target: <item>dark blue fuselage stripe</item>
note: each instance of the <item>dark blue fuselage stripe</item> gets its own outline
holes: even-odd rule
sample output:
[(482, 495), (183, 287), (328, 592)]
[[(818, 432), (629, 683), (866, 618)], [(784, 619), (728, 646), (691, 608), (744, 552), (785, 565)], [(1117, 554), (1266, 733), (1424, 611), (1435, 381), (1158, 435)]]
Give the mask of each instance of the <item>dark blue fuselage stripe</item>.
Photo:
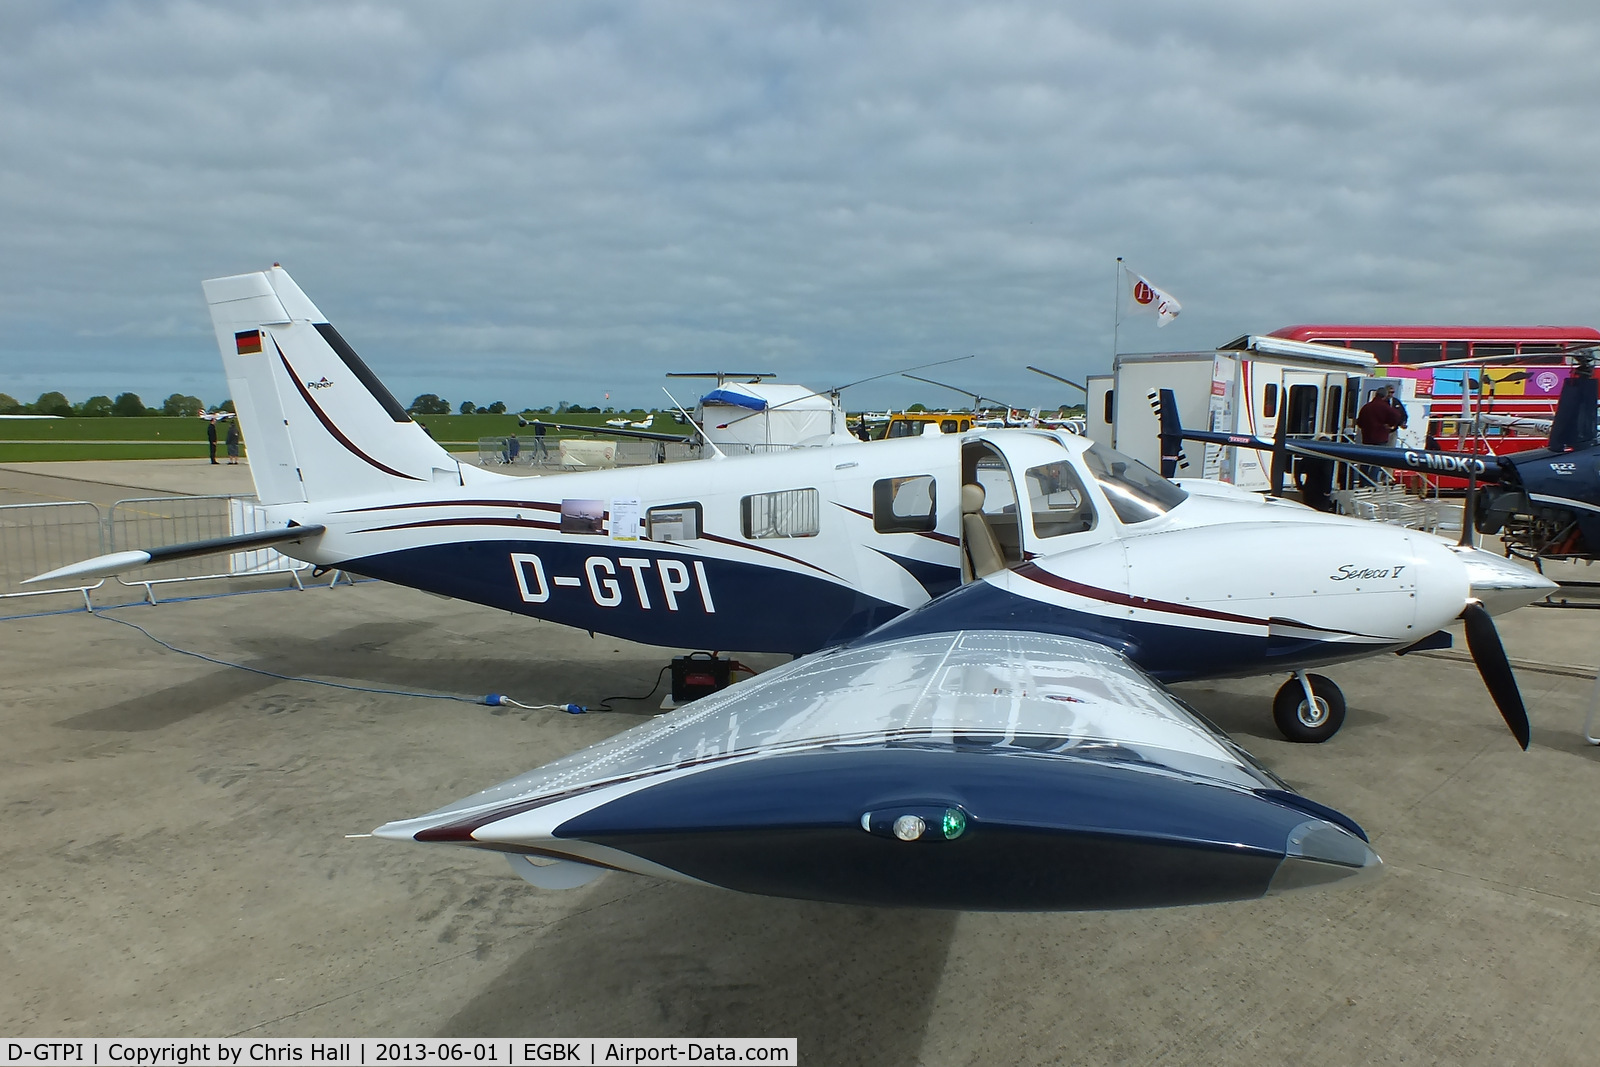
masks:
[[(352, 572), (628, 640), (669, 647), (802, 654), (857, 638), (905, 610), (842, 583), (759, 565), (663, 550), (647, 542), (621, 544), (604, 537), (574, 537), (558, 541), (509, 539), (429, 545), (347, 560), (338, 566)], [(524, 598), (511, 555), (537, 556), (544, 575), (544, 590), (538, 588), (538, 571), (531, 562), (522, 564), (523, 580), (531, 595), (549, 594), (542, 603)], [(669, 575), (660, 566), (661, 561), (674, 561), (682, 570)], [(690, 584), (669, 594), (667, 586), (682, 580)]]
[(1292, 671), (1337, 662), (1404, 645), (1355, 644), (1306, 638), (1231, 633), (1188, 626), (1138, 621), (1124, 617), (1104, 616), (1040, 602), (981, 581), (967, 584), (941, 598), (906, 613), (854, 643), (856, 647), (923, 634), (945, 633), (961, 629), (996, 629), (1052, 633), (1091, 641), (1119, 651), (1156, 679), (1165, 682)]
[[(1118, 650), (1161, 682), (1288, 671), (1337, 662), (1382, 650), (1385, 646), (1211, 631), (1196, 627), (1136, 621), (1069, 609), (1009, 593), (986, 582), (971, 583), (911, 611), (838, 582), (759, 565), (663, 550), (643, 541), (625, 546), (601, 537), (555, 541), (508, 539), (429, 545), (353, 559), (339, 565), (352, 572), (628, 640), (669, 647), (802, 654), (845, 642), (872, 643), (908, 636), (974, 629), (1038, 631), (1079, 638)], [(549, 598), (539, 603), (525, 599), (511, 561), (512, 553), (539, 557)], [(661, 560), (676, 561), (690, 585), (673, 593), (676, 611), (670, 606)], [(522, 577), (531, 594), (540, 594), (533, 566), (525, 564)], [(586, 565), (599, 558), (593, 580)], [(700, 587), (700, 570), (707, 576), (705, 596)], [(621, 559), (648, 561), (627, 568)]]

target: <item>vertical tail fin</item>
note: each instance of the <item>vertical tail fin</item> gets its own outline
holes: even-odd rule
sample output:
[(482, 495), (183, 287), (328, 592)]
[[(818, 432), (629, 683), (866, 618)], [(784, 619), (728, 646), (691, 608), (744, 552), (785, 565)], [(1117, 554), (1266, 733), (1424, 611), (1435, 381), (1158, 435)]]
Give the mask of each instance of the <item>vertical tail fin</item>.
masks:
[(461, 468), (410, 416), (286, 273), (276, 264), (271, 270), (204, 281), (203, 286), (242, 431), (249, 442), (252, 473), (261, 503), (273, 504), (370, 495), (438, 481), (457, 486), (464, 480)]
[(1182, 444), (1184, 437), (1174, 393), (1171, 389), (1160, 389), (1157, 403), (1159, 424), (1161, 474), (1167, 478), (1173, 478), (1184, 459)]

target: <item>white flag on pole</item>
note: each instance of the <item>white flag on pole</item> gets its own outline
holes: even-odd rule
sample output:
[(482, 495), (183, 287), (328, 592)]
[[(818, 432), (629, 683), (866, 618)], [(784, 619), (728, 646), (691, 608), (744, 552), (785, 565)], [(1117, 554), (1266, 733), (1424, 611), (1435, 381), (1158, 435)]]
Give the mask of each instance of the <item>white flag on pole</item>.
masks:
[(1182, 306), (1172, 295), (1153, 285), (1141, 275), (1133, 275), (1130, 309), (1135, 313), (1146, 312), (1155, 314), (1158, 319), (1158, 326), (1163, 327), (1176, 318), (1182, 310)]

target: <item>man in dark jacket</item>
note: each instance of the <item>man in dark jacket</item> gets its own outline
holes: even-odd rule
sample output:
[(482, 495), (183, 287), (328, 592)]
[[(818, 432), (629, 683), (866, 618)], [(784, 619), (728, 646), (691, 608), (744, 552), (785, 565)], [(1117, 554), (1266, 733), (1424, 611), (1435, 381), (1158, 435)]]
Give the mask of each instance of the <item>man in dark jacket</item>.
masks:
[(218, 439), (215, 420), (208, 420), (207, 427), (207, 438), (211, 465), (217, 465), (217, 460), (216, 456)]
[(1407, 425), (1407, 418), (1403, 408), (1393, 399), (1394, 386), (1384, 386), (1359, 410), (1356, 420), (1363, 444), (1383, 446), (1389, 444), (1391, 433)]

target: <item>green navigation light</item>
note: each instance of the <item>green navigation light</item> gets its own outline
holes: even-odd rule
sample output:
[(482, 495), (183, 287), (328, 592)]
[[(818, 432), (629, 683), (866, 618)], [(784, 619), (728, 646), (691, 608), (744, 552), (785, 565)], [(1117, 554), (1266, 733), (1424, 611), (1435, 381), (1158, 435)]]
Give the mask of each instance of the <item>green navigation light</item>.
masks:
[(944, 811), (942, 822), (942, 831), (946, 840), (954, 840), (964, 833), (967, 823), (966, 815), (958, 808), (949, 808)]

